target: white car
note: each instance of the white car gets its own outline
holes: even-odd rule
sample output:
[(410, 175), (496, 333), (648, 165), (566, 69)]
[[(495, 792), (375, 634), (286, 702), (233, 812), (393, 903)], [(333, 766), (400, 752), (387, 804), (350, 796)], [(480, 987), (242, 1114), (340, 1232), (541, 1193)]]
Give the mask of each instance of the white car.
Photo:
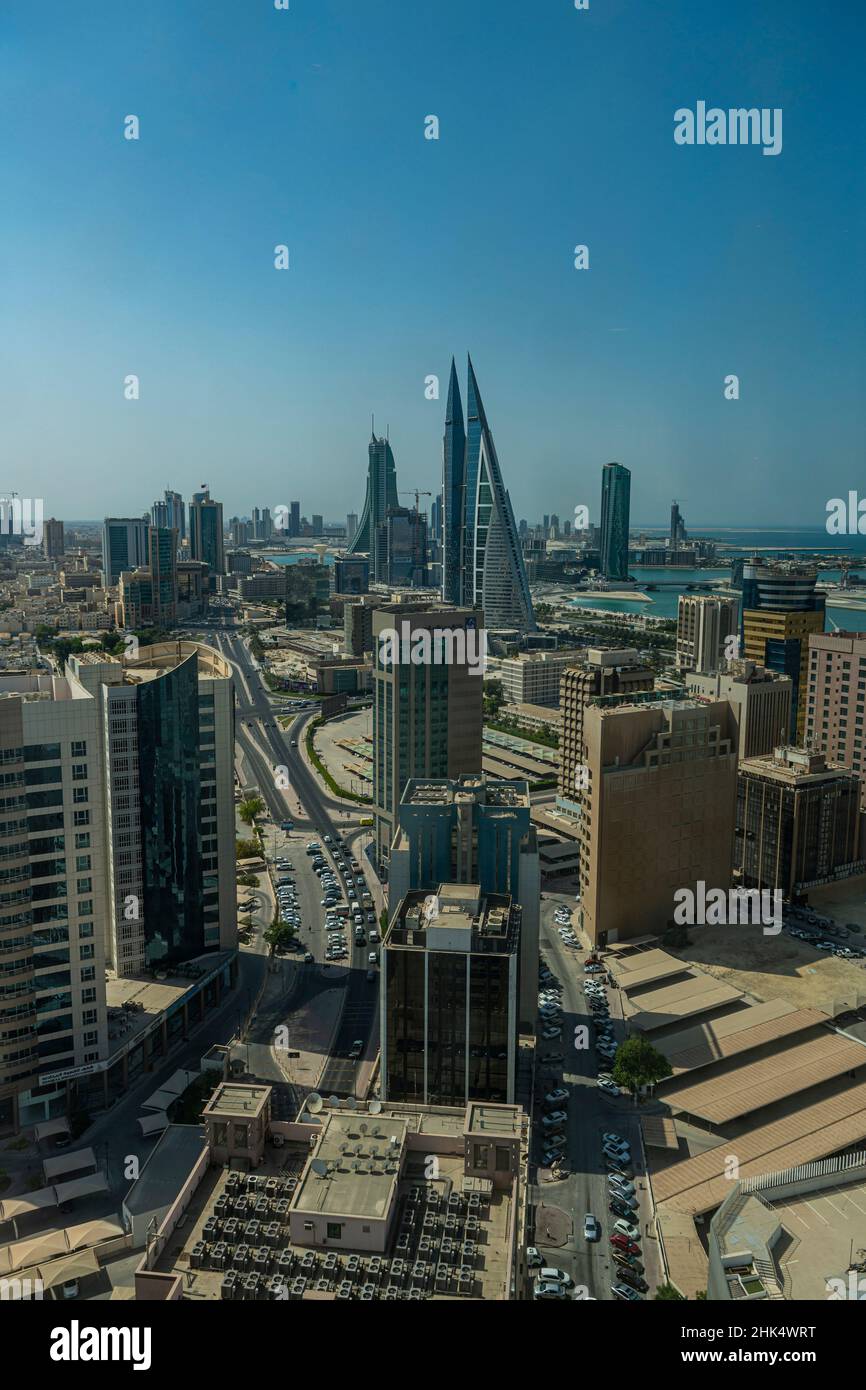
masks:
[(597, 1083), (598, 1087), (610, 1095), (617, 1097), (620, 1095), (620, 1089), (609, 1077), (599, 1077)]
[(614, 1224), (614, 1231), (618, 1234), (625, 1235), (629, 1240), (638, 1241), (640, 1237), (640, 1231), (638, 1227), (624, 1219), (617, 1219)]
[(542, 1127), (546, 1130), (553, 1130), (566, 1123), (568, 1119), (567, 1112), (561, 1109), (553, 1111), (542, 1118)]

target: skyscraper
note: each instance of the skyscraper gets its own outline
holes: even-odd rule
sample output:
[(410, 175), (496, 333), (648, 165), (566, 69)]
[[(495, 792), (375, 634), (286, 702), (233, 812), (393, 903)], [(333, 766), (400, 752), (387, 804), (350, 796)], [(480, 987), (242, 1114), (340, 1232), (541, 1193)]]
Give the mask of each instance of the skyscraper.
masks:
[(607, 579), (623, 580), (628, 578), (628, 554), (630, 495), (630, 470), (618, 463), (605, 464), (602, 471), (601, 528), (601, 571)]
[(186, 528), (185, 507), (181, 494), (166, 488), (164, 495), (164, 500), (154, 502), (151, 511), (152, 525), (162, 528), (173, 528), (177, 529), (179, 540), (186, 539)]
[(386, 557), (385, 580), (390, 586), (426, 587), (428, 579), (427, 517), (415, 508), (389, 508), (386, 519), (380, 528), (379, 549)]
[(396, 485), (396, 466), (390, 443), (386, 438), (377, 438), (373, 432), (368, 448), (368, 471), (366, 496), (358, 529), (348, 546), (348, 554), (369, 553), (371, 580), (387, 583), (387, 551), (382, 542), (380, 528), (385, 521), (388, 510), (400, 506)]
[(43, 552), (46, 559), (61, 558), (65, 552), (64, 525), (63, 521), (50, 518), (45, 521), (43, 532)]
[(104, 519), (102, 545), (102, 563), (105, 586), (111, 586), (118, 582), (121, 572), (138, 569), (147, 563), (147, 541), (148, 521), (146, 517), (123, 518), (109, 518)]
[(443, 455), (443, 598), (448, 602), (483, 608), (489, 627), (517, 627), (525, 632), (536, 629), (528, 581), (509, 495), (504, 486), (496, 451), (472, 364), (469, 358), (466, 428), (453, 359), (448, 397)]
[(191, 558), (207, 563), (212, 575), (225, 574), (223, 519), (222, 503), (211, 500), (208, 489), (201, 492), (194, 494), (190, 507), (190, 546)]
[(810, 635), (824, 631), (825, 596), (816, 592), (817, 572), (813, 570), (792, 571), (774, 568), (756, 557), (743, 566), (742, 613), (742, 656), (773, 671), (791, 676), (793, 686), (791, 717), (791, 742), (801, 742), (805, 727)]
[[(481, 770), (483, 674), (471, 659), (470, 640), (480, 637), (484, 617), (480, 611), (454, 608), (412, 609), (398, 603), (379, 607), (373, 613), (373, 796), (377, 860), (385, 873), (401, 795), (411, 777), (450, 777)], [(412, 660), (416, 636), (427, 633), (423, 640), (436, 647), (428, 661)], [(383, 633), (397, 631), (402, 638), (397, 653), (383, 653)], [(452, 659), (444, 651), (446, 639)], [(447, 637), (433, 637), (436, 630)]]
[(290, 501), (290, 508), (288, 532), (289, 537), (298, 537), (300, 534), (300, 505), (299, 501)]

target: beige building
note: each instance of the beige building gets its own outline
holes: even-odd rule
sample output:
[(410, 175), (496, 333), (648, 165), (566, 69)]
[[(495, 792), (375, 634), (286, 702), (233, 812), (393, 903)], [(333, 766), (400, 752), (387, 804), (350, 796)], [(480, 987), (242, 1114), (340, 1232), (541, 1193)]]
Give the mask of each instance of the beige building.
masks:
[(710, 595), (680, 594), (678, 604), (676, 663), (679, 670), (708, 674), (717, 671), (724, 658), (726, 638), (737, 633), (739, 604), (736, 599)]
[(483, 647), (483, 616), (480, 609), (439, 607), (414, 611), (396, 603), (376, 609), (373, 619), (373, 795), (377, 858), (384, 877), (387, 871), (390, 846), (393, 841), (401, 796), (410, 778), (443, 778), (481, 771), (483, 668), (476, 656)]
[(673, 917), (675, 892), (701, 881), (714, 888), (729, 889), (736, 799), (737, 725), (734, 713), (727, 701), (712, 703), (689, 699), (665, 700), (649, 693), (629, 704), (599, 698), (586, 707), (584, 730), (588, 777), (581, 828), (582, 927), (593, 943), (603, 945), (662, 930)]
[(775, 673), (750, 661), (729, 662), (725, 671), (712, 674), (688, 672), (684, 679), (689, 692), (711, 700), (727, 699), (735, 711), (739, 727), (738, 756), (742, 759), (769, 753), (781, 742), (786, 742), (791, 717), (792, 681), (790, 676)]
[(655, 673), (642, 663), (636, 649), (589, 648), (582, 663), (569, 666), (562, 673), (560, 688), (560, 765), (558, 800), (563, 809), (579, 814), (581, 794), (585, 781), (584, 715), (588, 702), (598, 697), (618, 695), (624, 698), (635, 692), (652, 691)]
[(578, 655), (574, 650), (568, 651), (553, 650), (524, 652), (512, 657), (504, 657), (498, 661), (498, 670), (490, 672), (501, 681), (504, 701), (509, 705), (524, 704), (554, 707), (559, 704), (561, 675), (563, 671), (577, 659)]
[(832, 634), (816, 633), (809, 637), (808, 690), (805, 717), (805, 741), (809, 747), (822, 751), (832, 761), (857, 773), (861, 782), (861, 804), (866, 805), (866, 751), (864, 747), (864, 720), (866, 716), (866, 634), (840, 631)]

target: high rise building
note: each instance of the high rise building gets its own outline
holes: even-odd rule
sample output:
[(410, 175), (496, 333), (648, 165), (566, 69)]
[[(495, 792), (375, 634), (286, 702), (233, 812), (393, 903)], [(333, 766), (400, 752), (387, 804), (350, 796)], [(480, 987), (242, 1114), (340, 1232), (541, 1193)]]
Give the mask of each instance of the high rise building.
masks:
[(148, 519), (144, 517), (131, 518), (106, 518), (103, 525), (102, 548), (102, 564), (105, 586), (110, 587), (118, 582), (121, 572), (137, 569), (147, 564), (147, 543)]
[(194, 494), (190, 507), (190, 558), (206, 563), (209, 567), (212, 576), (225, 574), (223, 516), (222, 503), (212, 500), (207, 489)]
[(290, 501), (289, 525), (288, 532), (290, 538), (300, 536), (300, 505), (299, 501)]
[(132, 572), (123, 572), (120, 577), (121, 622), (128, 631), (137, 631), (147, 627), (172, 628), (178, 621), (178, 587), (177, 530), (150, 526), (148, 530), (148, 565)]
[(63, 557), (65, 550), (64, 521), (51, 518), (44, 521), (43, 536), (43, 554), (47, 560)]
[(573, 662), (561, 673), (559, 695), (561, 717), (558, 804), (568, 814), (580, 814), (581, 796), (586, 784), (586, 752), (584, 736), (584, 723), (586, 708), (590, 701), (602, 696), (619, 696), (625, 703), (633, 694), (654, 690), (654, 672), (641, 661), (638, 651), (634, 649), (589, 648), (582, 661)]
[(508, 894), (485, 894), (475, 885), (442, 883), (435, 894), (411, 892), (399, 902), (380, 951), (381, 1084), (382, 1100), (462, 1106), (472, 1099), (514, 1102), (516, 1090), (520, 961), (521, 910)]
[(857, 774), (827, 762), (823, 754), (807, 749), (780, 746), (769, 756), (746, 759), (739, 769), (734, 865), (745, 888), (780, 889), (784, 897), (794, 900), (810, 889), (866, 870), (861, 842), (860, 784)]
[(163, 529), (176, 529), (180, 540), (184, 540), (186, 536), (186, 522), (185, 507), (181, 494), (166, 488), (164, 495), (164, 500), (155, 502), (151, 509), (151, 521), (153, 525)]
[(236, 910), (233, 778), (234, 702), (231, 668), (214, 651), (188, 643), (167, 643), (122, 661), (89, 654), (71, 657), (62, 676), (40, 673), (0, 676), (0, 741), (6, 794), (0, 800), (0, 846), (7, 889), (0, 901), (0, 948), (5, 958), (0, 993), (0, 1119), (22, 1126), (65, 1110), (68, 1079), (101, 1072), (111, 1052), (106, 1009), (106, 967), (123, 978), (139, 974), (148, 966), (165, 967), (213, 952), (236, 952)]
[(671, 551), (677, 551), (687, 538), (685, 526), (678, 503), (675, 499), (671, 505), (671, 515), (669, 539), (669, 546)]
[(368, 471), (366, 496), (358, 529), (348, 547), (348, 553), (367, 553), (370, 558), (371, 579), (378, 582), (387, 582), (387, 553), (381, 541), (381, 528), (389, 509), (399, 507), (394, 456), (387, 438), (378, 438), (373, 433), (368, 448)]
[(738, 755), (740, 760), (767, 754), (788, 737), (792, 691), (791, 678), (755, 665), (749, 661), (738, 660), (729, 663), (724, 671), (711, 674), (686, 673), (683, 679), (690, 693), (714, 701), (726, 698), (736, 713), (739, 728)]
[(619, 580), (628, 579), (628, 551), (630, 504), (630, 470), (619, 463), (607, 463), (602, 470), (601, 521), (601, 571), (608, 579)]
[(285, 575), (282, 590), (286, 596), (286, 622), (288, 626), (315, 626), (320, 615), (327, 612), (330, 596), (330, 567), (316, 562), (303, 561), (284, 567)]
[(675, 914), (678, 889), (696, 890), (697, 882), (726, 892), (731, 886), (733, 833), (735, 821), (737, 764), (737, 727), (734, 713), (727, 701), (715, 703), (662, 697), (651, 691), (624, 704), (617, 698), (599, 697), (587, 705), (584, 721), (587, 775), (585, 810), (580, 822), (582, 928), (593, 945), (601, 946), (664, 930)]
[(389, 508), (378, 538), (378, 551), (386, 555), (385, 572), (385, 582), (393, 586), (426, 587), (428, 582), (428, 563), (427, 520), (425, 515), (414, 508), (395, 507)]
[(854, 771), (860, 778), (862, 803), (866, 806), (866, 752), (864, 748), (864, 721), (866, 717), (866, 633), (839, 630), (832, 633), (812, 634), (809, 639), (808, 691), (804, 727), (805, 742), (809, 748), (820, 750), (834, 763)]
[(313, 513), (312, 518), (311, 528), (313, 536), (322, 536), (324, 532), (323, 521), (323, 515)]
[(524, 632), (536, 629), (525, 565), (509, 496), (503, 484), (500, 467), (471, 360), (468, 364), (467, 414), (465, 427), (455, 364), (452, 358), (443, 453), (443, 601), (482, 608), (489, 627), (517, 627)]
[[(409, 778), (440, 778), (481, 771), (483, 674), (472, 653), (483, 636), (481, 610), (452, 608), (410, 609), (401, 604), (381, 605), (373, 613), (373, 793), (376, 851), (381, 873), (386, 874), (400, 800)], [(401, 639), (396, 649), (382, 635), (396, 632)], [(420, 643), (428, 644), (430, 659), (424, 661)]]
[(431, 539), (437, 543), (441, 543), (442, 535), (442, 496), (441, 492), (434, 496), (431, 503), (430, 524), (430, 529)]
[(409, 780), (399, 804), (397, 829), (390, 851), (389, 898), (396, 903), (414, 890), (435, 891), (441, 882), (479, 885), (482, 894), (508, 894), (521, 908), (519, 1019), (524, 1027), (532, 1029), (537, 1011), (537, 992), (540, 886), (537, 834), (530, 820), (531, 811), (528, 782), (503, 780), (482, 774), (447, 780)]
[(801, 743), (805, 728), (810, 636), (824, 630), (825, 596), (816, 592), (817, 573), (813, 570), (788, 570), (766, 565), (757, 558), (744, 564), (742, 598), (742, 656), (772, 670), (791, 677), (793, 689), (790, 736), (792, 742)]
[(713, 595), (680, 594), (678, 602), (676, 664), (680, 670), (711, 674), (724, 667), (726, 659), (726, 639), (737, 635), (739, 623), (739, 606), (737, 600)]
[(348, 543), (352, 541), (358, 529), (358, 515), (355, 513), (348, 513), (346, 520), (346, 539)]

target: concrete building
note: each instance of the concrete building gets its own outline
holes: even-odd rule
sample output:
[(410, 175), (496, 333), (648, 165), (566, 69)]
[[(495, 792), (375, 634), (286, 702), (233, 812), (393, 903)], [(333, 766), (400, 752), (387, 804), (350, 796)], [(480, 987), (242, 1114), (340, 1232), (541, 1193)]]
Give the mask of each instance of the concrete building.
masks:
[(509, 704), (529, 704), (554, 707), (559, 705), (561, 676), (564, 670), (581, 658), (574, 650), (558, 650), (522, 652), (513, 657), (505, 657), (499, 661), (496, 676), (501, 681), (504, 701)]
[[(484, 636), (481, 610), (441, 607), (419, 610), (398, 603), (378, 607), (373, 614), (373, 793), (376, 851), (381, 874), (387, 874), (390, 846), (394, 837), (400, 800), (409, 778), (440, 778), (481, 771), (483, 670), (477, 656)], [(395, 633), (400, 639), (396, 646), (386, 638)], [(420, 643), (427, 643), (426, 658)]]
[(700, 674), (713, 674), (724, 664), (726, 639), (737, 634), (739, 623), (739, 605), (736, 599), (707, 595), (680, 594), (678, 604), (676, 663), (680, 671), (693, 671)]
[(859, 775), (827, 762), (823, 754), (796, 747), (777, 747), (771, 756), (747, 759), (740, 766), (738, 780), (734, 867), (745, 887), (780, 889), (787, 900), (801, 895), (808, 889), (865, 871), (862, 842)]
[(482, 893), (508, 893), (521, 908), (520, 977), (519, 1022), (530, 1030), (536, 1018), (540, 891), (539, 854), (536, 830), (530, 823), (531, 806), (527, 782), (501, 780), (483, 774), (436, 780), (409, 780), (398, 809), (398, 827), (390, 851), (390, 898), (396, 903), (415, 890), (434, 891), (439, 883), (478, 884)]
[(791, 742), (802, 742), (805, 727), (809, 662), (808, 649), (811, 635), (824, 632), (825, 596), (816, 591), (816, 571), (785, 570), (766, 565), (756, 559), (743, 565), (741, 656), (778, 673), (788, 675), (792, 678)]
[(521, 911), (508, 894), (483, 894), (477, 885), (443, 883), (434, 895), (413, 891), (399, 902), (381, 948), (380, 1010), (381, 1098), (410, 1103), (457, 1105), (477, 1100), (514, 1102), (517, 1060)]
[(44, 521), (43, 534), (43, 553), (46, 559), (54, 559), (62, 557), (65, 552), (64, 525), (63, 521), (51, 518)]
[(589, 648), (581, 662), (566, 667), (561, 674), (559, 699), (561, 720), (560, 741), (560, 769), (557, 803), (566, 813), (580, 815), (580, 793), (585, 784), (584, 718), (587, 704), (597, 697), (618, 695), (624, 700), (634, 693), (653, 690), (654, 674), (640, 659), (638, 652), (633, 649)]
[(806, 745), (824, 752), (828, 759), (857, 773), (861, 780), (861, 805), (866, 805), (866, 752), (864, 748), (864, 720), (866, 716), (866, 634), (855, 632), (838, 631), (831, 634), (813, 634), (809, 639), (808, 687), (804, 731)]
[(735, 710), (739, 726), (738, 757), (742, 759), (769, 753), (781, 742), (785, 741), (790, 724), (792, 689), (791, 677), (770, 671), (749, 661), (729, 662), (726, 671), (710, 674), (685, 673), (684, 681), (690, 693), (712, 700), (727, 699)]
[(580, 831), (581, 858), (582, 926), (593, 945), (604, 945), (664, 929), (673, 916), (676, 891), (702, 881), (711, 888), (729, 889), (736, 799), (737, 729), (735, 714), (728, 702), (707, 703), (693, 699), (667, 699), (648, 692), (623, 705), (619, 697), (599, 697), (588, 703), (584, 722), (587, 780)]
[(373, 597), (352, 603), (346, 603), (343, 610), (344, 624), (343, 650), (347, 656), (360, 657), (373, 650), (373, 615), (377, 601)]

